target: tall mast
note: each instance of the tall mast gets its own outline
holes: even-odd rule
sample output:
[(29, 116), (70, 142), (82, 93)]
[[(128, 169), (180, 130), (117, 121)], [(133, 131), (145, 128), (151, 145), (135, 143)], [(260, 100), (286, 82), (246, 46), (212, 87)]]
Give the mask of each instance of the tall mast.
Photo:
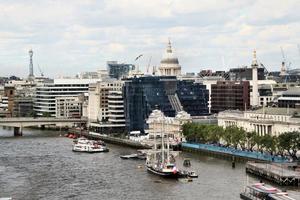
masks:
[(162, 160), (162, 164), (164, 161), (164, 119), (165, 117), (163, 113), (162, 120), (162, 129), (161, 136), (162, 140), (161, 147), (161, 151), (162, 157), (161, 155)]
[(169, 158), (169, 138), (168, 125), (168, 118), (165, 119), (167, 119), (166, 121), (166, 125), (167, 129), (166, 127), (167, 139), (167, 163), (169, 164), (170, 163)]

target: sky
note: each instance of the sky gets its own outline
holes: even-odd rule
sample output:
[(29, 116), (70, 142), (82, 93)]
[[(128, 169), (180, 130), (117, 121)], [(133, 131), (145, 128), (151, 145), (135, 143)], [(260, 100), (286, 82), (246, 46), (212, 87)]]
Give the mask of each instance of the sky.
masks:
[[(270, 71), (279, 70), (283, 57), (281, 51), (282, 47), (287, 61), (291, 63), (290, 68), (300, 68), (300, 13), (300, 0), (294, 0), (191, 0), (66, 0), (62, 1), (48, 0), (0, 0), (0, 76), (18, 75), (25, 78), (28, 74), (29, 58), (28, 52), (31, 48), (34, 53), (33, 59), (35, 75), (41, 75), (38, 66), (47, 77), (72, 76), (83, 71), (93, 71), (106, 68), (106, 62), (112, 60), (139, 65), (140, 69), (145, 70), (148, 66), (158, 66), (166, 47), (169, 37), (184, 72), (198, 72), (205, 69), (220, 70), (227, 70), (234, 67), (250, 65), (252, 60), (252, 52), (256, 48), (258, 60)], [(135, 63), (135, 58), (140, 54), (144, 55)]]

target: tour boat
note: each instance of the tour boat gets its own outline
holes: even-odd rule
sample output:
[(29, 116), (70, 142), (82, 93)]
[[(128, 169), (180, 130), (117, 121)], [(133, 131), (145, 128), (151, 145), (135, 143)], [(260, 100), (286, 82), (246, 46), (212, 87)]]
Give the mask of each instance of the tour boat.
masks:
[(246, 187), (244, 191), (241, 193), (240, 194), (240, 198), (246, 200), (296, 200), (288, 195), (286, 192), (282, 192), (282, 191), (276, 188), (266, 185), (263, 183), (257, 183)]
[(74, 152), (82, 152), (93, 153), (108, 152), (109, 150), (106, 146), (102, 141), (90, 140), (86, 138), (81, 137), (76, 140), (74, 140), (73, 149)]

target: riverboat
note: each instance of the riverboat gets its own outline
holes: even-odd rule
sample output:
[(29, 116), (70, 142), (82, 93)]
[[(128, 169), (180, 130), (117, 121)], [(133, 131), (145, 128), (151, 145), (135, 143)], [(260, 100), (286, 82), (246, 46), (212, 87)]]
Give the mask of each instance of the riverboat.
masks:
[(276, 188), (266, 185), (263, 183), (257, 183), (246, 187), (244, 191), (241, 193), (240, 194), (240, 198), (244, 200), (297, 200), (293, 198), (289, 196), (288, 197), (288, 193), (282, 191)]
[(93, 153), (108, 152), (109, 150), (106, 146), (104, 142), (101, 141), (91, 140), (88, 139), (83, 137), (79, 137), (81, 138), (75, 139), (73, 145), (73, 149), (71, 149), (75, 152), (82, 152)]

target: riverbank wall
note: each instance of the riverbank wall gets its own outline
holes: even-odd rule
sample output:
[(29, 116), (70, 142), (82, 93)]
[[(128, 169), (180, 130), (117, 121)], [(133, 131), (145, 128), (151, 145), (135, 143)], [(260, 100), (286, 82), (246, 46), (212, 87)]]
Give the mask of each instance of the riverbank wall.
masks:
[(217, 146), (215, 145), (205, 144), (183, 143), (182, 144), (182, 150), (185, 151), (200, 154), (229, 160), (242, 162), (251, 161), (275, 162), (278, 163), (285, 163), (289, 160), (276, 156), (274, 156), (263, 154), (259, 152), (250, 152), (239, 150), (232, 148)]

